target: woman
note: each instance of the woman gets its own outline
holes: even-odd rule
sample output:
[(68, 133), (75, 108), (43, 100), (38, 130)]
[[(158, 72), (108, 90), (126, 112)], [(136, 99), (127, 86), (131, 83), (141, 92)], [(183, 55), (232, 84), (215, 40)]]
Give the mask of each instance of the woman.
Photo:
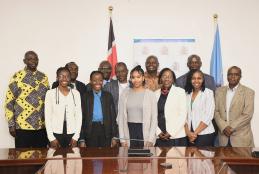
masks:
[(185, 132), (184, 125), (186, 121), (187, 112), (186, 103), (186, 97), (185, 92), (182, 88), (176, 87), (174, 85), (176, 78), (175, 74), (172, 70), (168, 68), (164, 68), (164, 69), (160, 71), (159, 78), (159, 83), (162, 89), (156, 90), (156, 94), (158, 102), (158, 126), (159, 128), (157, 133), (159, 138), (156, 142), (156, 146), (162, 147), (171, 146), (187, 146), (187, 140)]
[(215, 105), (214, 100), (214, 95), (212, 90), (205, 88), (204, 75), (201, 70), (191, 70), (187, 77), (187, 81), (186, 83), (185, 90), (187, 94), (187, 111), (188, 113), (187, 118), (187, 122), (185, 125), (185, 130), (188, 137), (190, 146), (213, 146), (214, 138), (214, 133), (215, 131), (213, 126), (212, 121), (214, 114)]
[(140, 147), (147, 146), (145, 147), (153, 146), (156, 138), (155, 134), (157, 125), (157, 107), (156, 98), (154, 92), (144, 88), (145, 79), (144, 78), (144, 72), (141, 66), (137, 66), (131, 70), (130, 75), (130, 80), (132, 84), (132, 88), (125, 89), (121, 95), (119, 103), (118, 114), (118, 119), (119, 133), (121, 141), (121, 145), (124, 146), (136, 147)]
[(70, 88), (69, 86), (70, 82), (70, 74), (69, 70), (65, 67), (58, 68), (57, 75), (59, 86), (56, 88), (52, 89), (47, 92), (45, 100), (45, 119), (48, 138), (50, 142), (50, 147), (56, 148), (59, 147), (74, 147), (77, 145), (77, 141), (79, 137), (81, 128), (82, 120), (82, 116), (80, 95), (78, 91)]

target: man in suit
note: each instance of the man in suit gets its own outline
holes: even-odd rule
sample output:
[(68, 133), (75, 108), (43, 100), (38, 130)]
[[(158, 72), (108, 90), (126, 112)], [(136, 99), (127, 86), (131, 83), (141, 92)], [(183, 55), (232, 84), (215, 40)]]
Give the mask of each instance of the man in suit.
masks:
[[(199, 70), (201, 68), (202, 64), (201, 58), (197, 55), (193, 54), (188, 57), (187, 65), (189, 69), (190, 70), (194, 69), (198, 69)], [(215, 82), (213, 77), (209, 75), (204, 73), (205, 85), (205, 87), (210, 89), (215, 92), (216, 88)], [(184, 89), (186, 84), (187, 76), (190, 71), (176, 79), (176, 86), (180, 87)]]
[(104, 90), (110, 92), (112, 94), (115, 106), (116, 116), (118, 112), (118, 105), (119, 97), (123, 90), (130, 86), (127, 80), (128, 70), (126, 64), (123, 62), (118, 62), (115, 66), (115, 72), (117, 80), (111, 80), (111, 82), (106, 84), (104, 87)]
[[(71, 80), (70, 87), (79, 91), (81, 99), (81, 103), (82, 103), (82, 99), (84, 92), (85, 94), (86, 88), (86, 87), (84, 83), (80, 81), (77, 80), (79, 67), (78, 66), (75, 62), (70, 62), (66, 64), (65, 67), (69, 69), (71, 76)], [(58, 87), (59, 84), (58, 81), (55, 81), (52, 85), (52, 89)]]
[(253, 115), (254, 109), (254, 91), (251, 89), (239, 83), (241, 76), (241, 69), (236, 66), (231, 66), (228, 71), (227, 78), (229, 83), (228, 86), (224, 86), (218, 89), (217, 88), (215, 99), (215, 115), (214, 117), (219, 128), (219, 142), (220, 146), (246, 147), (253, 147), (254, 145), (253, 136), (251, 128), (251, 120)]
[(118, 136), (118, 128), (116, 122), (116, 117), (114, 104), (112, 96), (109, 92), (102, 90), (103, 80), (103, 76), (102, 72), (98, 71), (93, 71), (90, 76), (90, 82), (92, 90), (85, 93), (83, 97), (82, 111), (83, 113), (83, 120), (81, 132), (80, 139), (79, 138), (80, 147), (86, 147), (84, 146), (93, 147), (108, 147), (112, 146), (116, 144), (116, 141), (112, 138)]

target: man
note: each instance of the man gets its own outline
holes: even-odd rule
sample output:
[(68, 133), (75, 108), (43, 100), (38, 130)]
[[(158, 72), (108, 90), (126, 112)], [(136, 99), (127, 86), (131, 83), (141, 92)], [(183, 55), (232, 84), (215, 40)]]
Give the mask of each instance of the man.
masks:
[(115, 106), (116, 114), (117, 116), (118, 110), (118, 105), (119, 97), (123, 90), (130, 86), (127, 79), (128, 71), (126, 64), (123, 62), (118, 62), (115, 66), (115, 73), (117, 80), (113, 80), (109, 83), (108, 83), (104, 86), (104, 90), (110, 92), (112, 94)]
[(152, 55), (150, 56), (146, 59), (145, 65), (146, 67), (146, 71), (144, 75), (145, 77), (145, 88), (147, 88), (153, 91), (155, 91), (160, 88), (158, 81), (158, 73), (159, 75), (158, 70), (159, 65), (158, 58), (156, 56)]
[(254, 145), (253, 136), (251, 128), (251, 120), (253, 115), (254, 109), (254, 91), (251, 89), (239, 83), (241, 76), (241, 70), (238, 66), (233, 66), (229, 68), (227, 76), (228, 82), (229, 84), (216, 90), (215, 103), (215, 115), (214, 117), (219, 128), (219, 133), (218, 131), (219, 138), (219, 142), (220, 146), (246, 147), (253, 147)]
[[(201, 58), (197, 55), (190, 55), (188, 58), (187, 67), (188, 65), (189, 70), (197, 69), (200, 70), (202, 63)], [(204, 73), (205, 85), (205, 87), (210, 89), (215, 92), (216, 88), (215, 82), (213, 77), (209, 75)], [(176, 86), (180, 87), (184, 89), (186, 84), (187, 76), (189, 72), (187, 72), (187, 73), (183, 75), (176, 79)]]
[(104, 79), (103, 80), (103, 86), (107, 83), (109, 83), (111, 78), (112, 68), (111, 64), (109, 63), (111, 62), (104, 60), (106, 61), (102, 61), (99, 66), (98, 71), (101, 71), (103, 74)]
[[(82, 101), (82, 97), (86, 90), (86, 85), (82, 82), (77, 80), (79, 68), (77, 64), (74, 62), (70, 62), (66, 64), (65, 67), (69, 69), (70, 73), (71, 80), (70, 85), (70, 87), (79, 91), (81, 99), (81, 103)], [(52, 89), (58, 87), (59, 84), (58, 81), (55, 81), (52, 85)]]
[(39, 61), (38, 56), (34, 51), (29, 51), (25, 53), (23, 61), (26, 66), (23, 70), (21, 70), (14, 74), (10, 81), (8, 90), (6, 94), (5, 105), (5, 115), (8, 121), (9, 131), (12, 136), (15, 137), (15, 148), (46, 147), (48, 141), (45, 127), (44, 118), (44, 102), (46, 93), (49, 88), (49, 84), (47, 76), (43, 73), (37, 70), (38, 62)]
[(90, 76), (90, 82), (92, 90), (85, 93), (83, 97), (84, 101), (82, 106), (83, 118), (81, 133), (79, 141), (82, 148), (86, 146), (91, 147), (109, 147), (115, 145), (116, 141), (111, 138), (118, 136), (118, 128), (116, 122), (116, 117), (114, 104), (112, 96), (109, 92), (103, 90), (102, 87), (103, 80), (103, 76), (102, 72), (98, 71), (93, 71)]
[[(99, 64), (98, 71), (102, 72), (103, 74), (103, 86), (111, 81), (110, 77), (111, 79), (112, 67), (112, 66), (109, 61), (105, 60), (103, 61)], [(90, 91), (92, 90), (91, 85), (91, 83), (88, 83), (86, 86), (86, 91)]]

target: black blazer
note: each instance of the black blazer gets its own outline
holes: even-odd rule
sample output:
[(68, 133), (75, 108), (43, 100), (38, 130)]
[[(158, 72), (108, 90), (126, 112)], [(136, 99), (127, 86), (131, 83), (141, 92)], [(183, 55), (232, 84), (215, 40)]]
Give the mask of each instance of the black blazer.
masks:
[[(107, 139), (110, 139), (118, 136), (118, 127), (116, 121), (116, 117), (114, 104), (112, 95), (108, 92), (102, 90), (101, 96), (101, 100), (103, 116), (103, 122), (105, 131), (105, 135)], [(83, 96), (83, 102), (82, 106), (83, 120), (81, 131), (80, 138), (79, 140), (83, 140), (87, 141), (87, 139), (91, 133), (92, 129), (93, 109), (94, 101), (94, 97), (92, 89), (91, 91), (87, 91)]]

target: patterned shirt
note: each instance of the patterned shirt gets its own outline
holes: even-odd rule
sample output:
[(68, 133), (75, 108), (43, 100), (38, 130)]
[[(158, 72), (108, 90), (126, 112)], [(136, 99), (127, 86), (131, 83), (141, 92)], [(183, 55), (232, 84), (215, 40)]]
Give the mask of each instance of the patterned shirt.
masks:
[(6, 95), (5, 104), (5, 115), (8, 121), (8, 126), (17, 128), (15, 129), (30, 130), (37, 130), (45, 128), (44, 119), (44, 102), (46, 93), (49, 88), (49, 84), (47, 76), (43, 73), (39, 71), (32, 72), (25, 69), (19, 71), (11, 78)]
[(148, 74), (146, 71), (144, 75), (145, 79), (145, 88), (150, 89), (150, 90), (155, 91), (160, 88), (160, 86), (158, 82), (158, 75), (154, 77), (149, 74)]

